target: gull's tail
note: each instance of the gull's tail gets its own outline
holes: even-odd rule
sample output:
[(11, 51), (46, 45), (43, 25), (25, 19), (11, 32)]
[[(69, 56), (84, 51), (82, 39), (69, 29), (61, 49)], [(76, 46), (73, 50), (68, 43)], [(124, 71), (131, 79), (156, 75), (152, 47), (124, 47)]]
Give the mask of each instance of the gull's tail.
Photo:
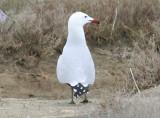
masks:
[(74, 95), (76, 98), (84, 94), (85, 92), (86, 94), (89, 90), (89, 86), (86, 87), (84, 86), (80, 83), (76, 84), (78, 85), (72, 86), (74, 91)]

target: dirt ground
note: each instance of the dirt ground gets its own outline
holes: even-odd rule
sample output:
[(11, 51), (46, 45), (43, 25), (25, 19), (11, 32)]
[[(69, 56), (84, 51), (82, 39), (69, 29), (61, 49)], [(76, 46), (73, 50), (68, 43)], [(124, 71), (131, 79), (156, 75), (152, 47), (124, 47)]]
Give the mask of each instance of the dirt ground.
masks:
[[(70, 88), (66, 85), (59, 84), (56, 77), (56, 64), (58, 56), (54, 56), (54, 57), (44, 60), (39, 61), (37, 66), (34, 65), (35, 62), (32, 60), (36, 60), (32, 57), (26, 57), (24, 61), (23, 62), (17, 61), (9, 60), (0, 64), (0, 97), (9, 98), (35, 98), (58, 99), (69, 99), (70, 97)], [(117, 55), (112, 55), (110, 51), (104, 51), (105, 53), (104, 54), (102, 49), (94, 49), (93, 56), (96, 66), (96, 79), (95, 83), (91, 88), (91, 90), (89, 96), (90, 96), (94, 98), (99, 97), (103, 94), (109, 94), (106, 92), (114, 92), (118, 90), (118, 91), (124, 88), (125, 88), (126, 81), (126, 77), (122, 77), (125, 75), (126, 70), (124, 67), (123, 62), (119, 62), (116, 56)]]
[(67, 118), (82, 117), (86, 118), (96, 115), (99, 106), (97, 102), (96, 104), (96, 100), (92, 100), (93, 102), (94, 103), (84, 104), (86, 105), (80, 104), (72, 105), (68, 104), (68, 100), (48, 100), (30, 99), (2, 99), (0, 103), (0, 113), (2, 118)]
[(1, 118), (159, 118), (160, 114), (159, 109), (160, 111), (159, 96), (159, 91), (160, 87), (159, 87), (148, 90), (147, 90), (139, 95), (139, 94), (132, 96), (118, 96), (110, 97), (107, 102), (102, 102), (101, 99), (90, 99), (91, 103), (86, 104), (82, 104), (77, 101), (75, 102), (78, 104), (74, 105), (68, 104), (68, 100), (56, 100), (38, 99), (36, 98), (32, 99), (28, 99), (2, 98), (0, 101), (0, 114)]
[(142, 96), (137, 95), (131, 96), (126, 93), (126, 86), (129, 78), (126, 73), (128, 72), (128, 68), (126, 68), (126, 64), (123, 60), (123, 55), (112, 52), (105, 50), (95, 48), (93, 52), (93, 57), (95, 61), (96, 67), (96, 82), (91, 88), (88, 96), (91, 102), (87, 104), (81, 104), (80, 101), (84, 98), (76, 99), (76, 105), (72, 105), (68, 104), (70, 100), (70, 88), (66, 85), (62, 85), (57, 81), (55, 72), (56, 66), (57, 56), (53, 57), (53, 60), (51, 59), (39, 61), (38, 65), (34, 67), (33, 57), (28, 57), (23, 61), (23, 65), (16, 61), (11, 63), (10, 62), (9, 58), (6, 62), (0, 63), (1, 66), (0, 71), (0, 118), (125, 118), (158, 118), (160, 115), (158, 111), (160, 110), (159, 97), (159, 87), (155, 88), (151, 90), (144, 91)]

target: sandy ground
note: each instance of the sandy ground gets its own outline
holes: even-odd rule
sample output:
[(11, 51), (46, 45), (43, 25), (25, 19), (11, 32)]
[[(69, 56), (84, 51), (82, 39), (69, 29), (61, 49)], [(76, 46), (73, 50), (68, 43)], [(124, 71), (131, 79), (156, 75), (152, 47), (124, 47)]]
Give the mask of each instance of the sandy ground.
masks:
[(83, 104), (79, 103), (82, 99), (76, 99), (76, 105), (71, 105), (67, 103), (70, 101), (70, 88), (66, 85), (62, 85), (57, 81), (55, 72), (57, 56), (50, 60), (40, 61), (37, 67), (33, 67), (34, 62), (29, 60), (34, 60), (33, 57), (29, 57), (24, 61), (22, 65), (18, 65), (17, 61), (10, 63), (9, 60), (5, 62), (0, 62), (0, 98), (0, 118), (159, 118), (160, 114), (160, 106), (159, 102), (160, 98), (160, 87), (154, 88), (144, 91), (142, 95), (137, 95), (131, 96), (127, 95), (125, 88), (129, 78), (127, 75), (128, 70), (120, 54), (115, 54), (105, 50), (99, 49), (94, 49), (93, 57), (95, 61), (96, 67), (96, 80), (95, 84), (91, 88), (90, 92), (88, 95), (89, 99), (93, 102), (87, 104)]
[(91, 103), (85, 104), (81, 104), (80, 101), (76, 101), (77, 104), (73, 105), (69, 104), (68, 103), (69, 100), (57, 100), (35, 99), (28, 99), (2, 98), (0, 101), (0, 117), (3, 118), (159, 118), (160, 114), (159, 109), (160, 111), (160, 106), (159, 99), (160, 101), (159, 93), (160, 87), (156, 87), (158, 88), (151, 88), (152, 92), (149, 90), (144, 91), (140, 96), (139, 94), (132, 96), (115, 96), (107, 102), (103, 102), (98, 99), (90, 99)]
[[(56, 64), (58, 56), (56, 56), (46, 60), (42, 60), (38, 62), (37, 66), (34, 61), (34, 57), (26, 57), (26, 58), (13, 61), (14, 60), (8, 60), (5, 62), (0, 62), (0, 97), (9, 98), (33, 98), (37, 97), (51, 99), (64, 99), (62, 98), (69, 99), (70, 97), (70, 89), (67, 85), (63, 85), (59, 83), (56, 77)], [(102, 90), (108, 94), (108, 90), (110, 92), (114, 92), (121, 89), (125, 88), (126, 80), (127, 79), (125, 75), (126, 71), (123, 62), (119, 62), (116, 56), (110, 53), (112, 52), (95, 49), (93, 55), (96, 67), (96, 80), (93, 86), (91, 87), (90, 96), (99, 97), (101, 96)], [(20, 61), (23, 60), (25, 61)]]
[(13, 99), (9, 98), (11, 99), (2, 99), (0, 103), (0, 117), (3, 118), (69, 118), (82, 117), (86, 118), (91, 117), (98, 114), (95, 113), (98, 113), (99, 106), (96, 100), (92, 100), (92, 103), (86, 104), (78, 104), (74, 105), (68, 104), (68, 100), (47, 100), (29, 99)]

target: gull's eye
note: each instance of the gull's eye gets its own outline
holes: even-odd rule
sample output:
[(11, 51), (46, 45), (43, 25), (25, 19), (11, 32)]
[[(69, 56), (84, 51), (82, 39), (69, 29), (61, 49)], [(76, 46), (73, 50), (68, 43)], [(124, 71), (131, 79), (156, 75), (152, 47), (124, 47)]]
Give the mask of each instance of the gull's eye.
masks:
[(87, 16), (85, 16), (83, 17), (87, 18)]

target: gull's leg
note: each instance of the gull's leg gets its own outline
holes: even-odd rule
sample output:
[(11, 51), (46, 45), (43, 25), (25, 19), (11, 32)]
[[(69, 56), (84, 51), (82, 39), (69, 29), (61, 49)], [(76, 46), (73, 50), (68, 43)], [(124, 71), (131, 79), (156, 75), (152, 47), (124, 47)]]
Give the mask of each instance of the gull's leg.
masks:
[(87, 93), (85, 93), (84, 96), (85, 97), (83, 101), (80, 103), (84, 103), (84, 104), (89, 102), (87, 98)]
[(75, 104), (73, 97), (73, 88), (71, 86), (71, 102), (68, 104)]

